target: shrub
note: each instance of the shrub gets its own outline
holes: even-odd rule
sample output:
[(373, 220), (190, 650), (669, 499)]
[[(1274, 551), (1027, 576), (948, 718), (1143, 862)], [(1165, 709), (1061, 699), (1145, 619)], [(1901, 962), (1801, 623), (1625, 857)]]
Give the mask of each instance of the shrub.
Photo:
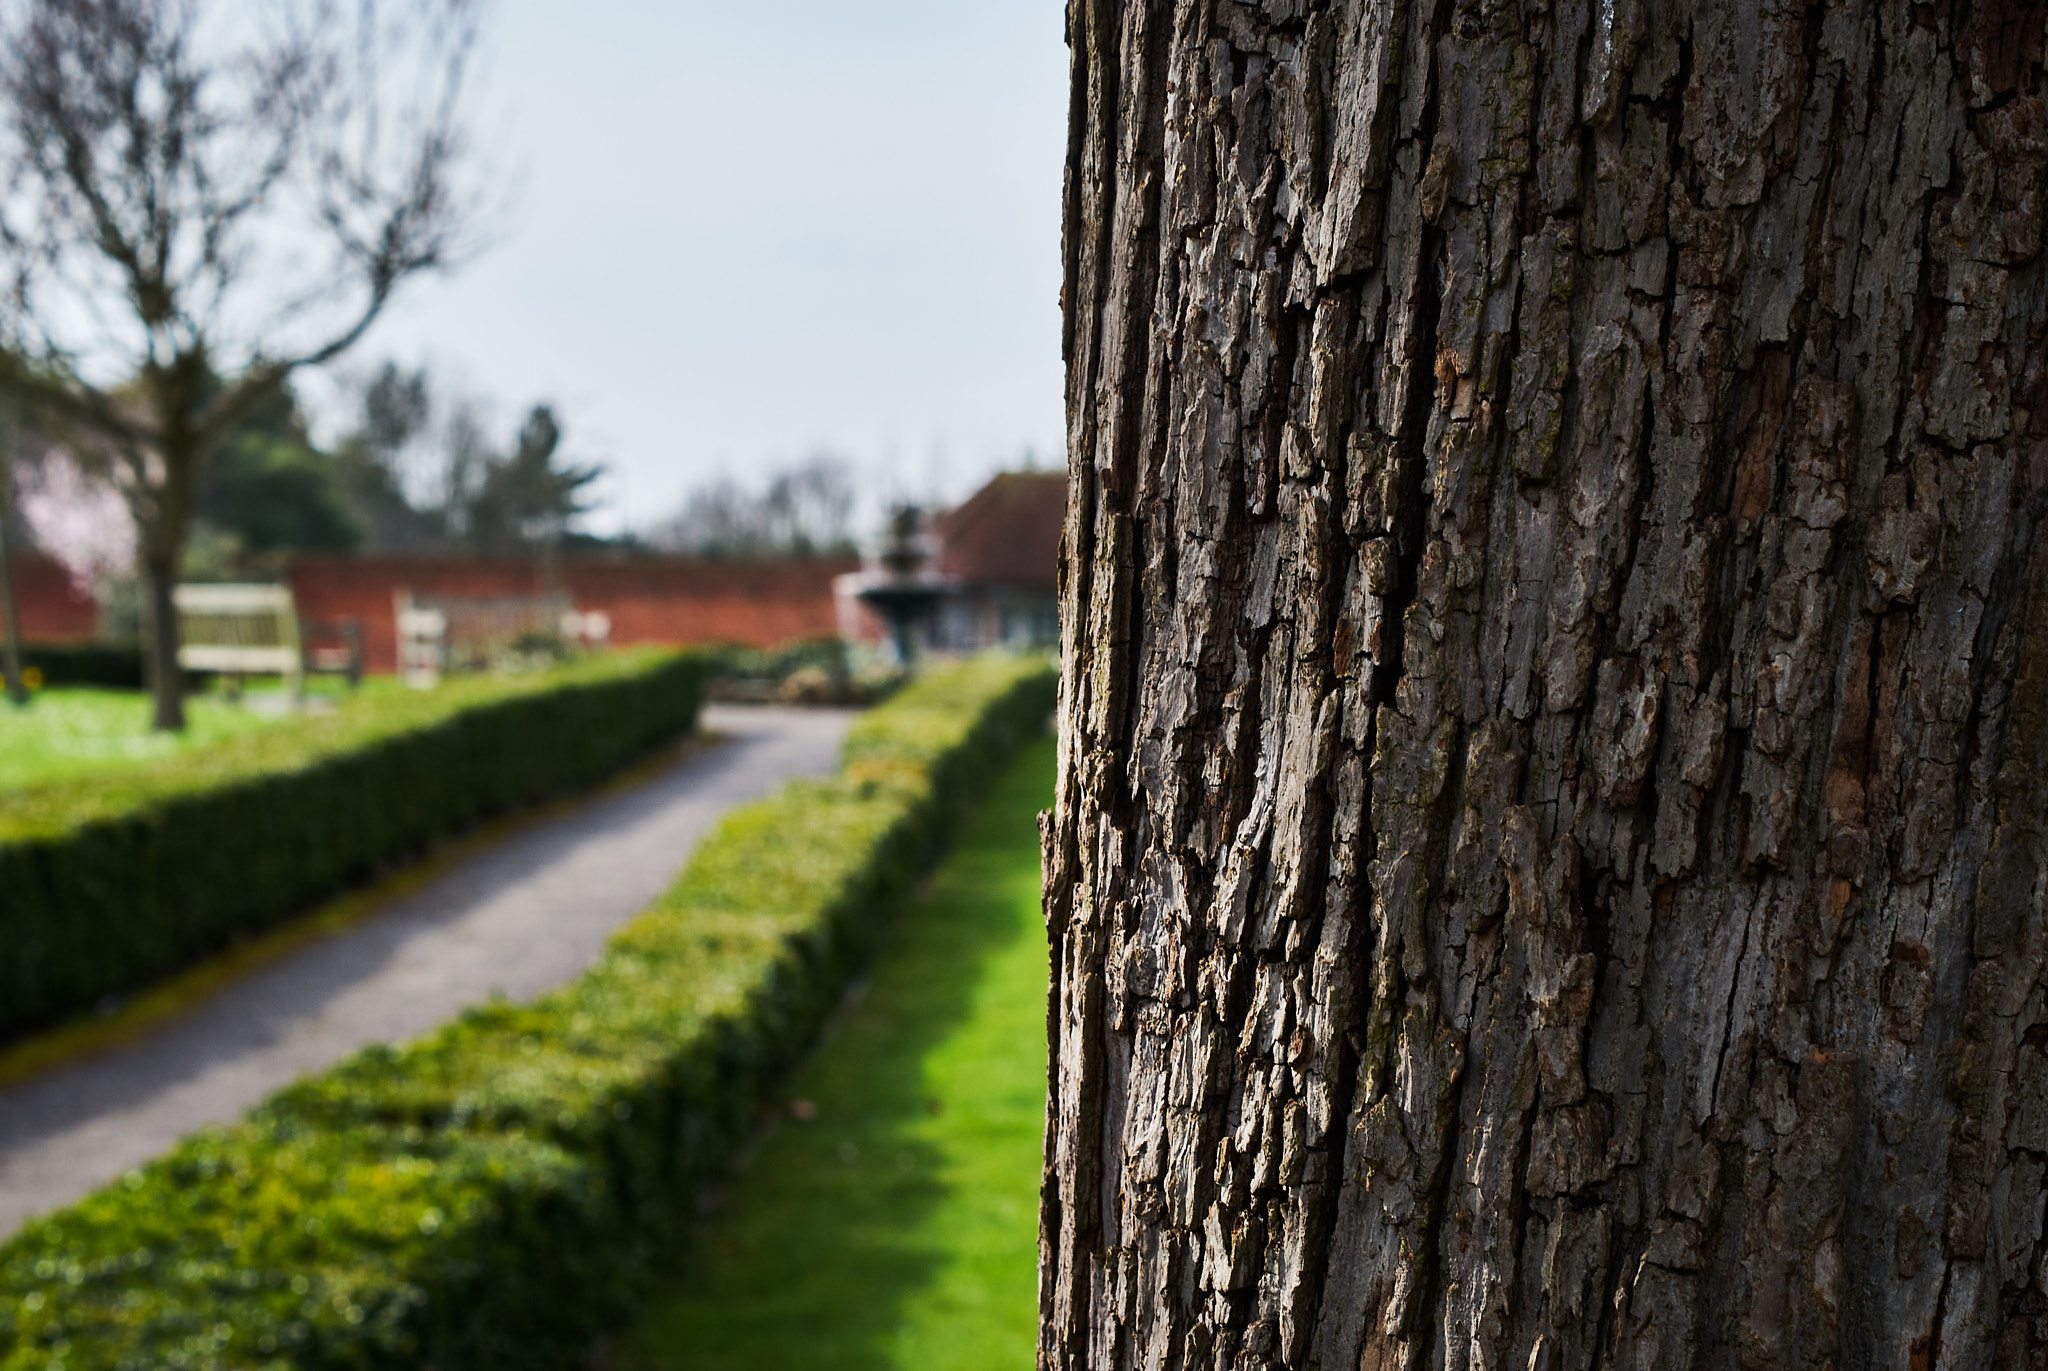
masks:
[(699, 702), (701, 666), (692, 656), (630, 654), (526, 678), (453, 680), (437, 692), (394, 695), (376, 704), (222, 742), (118, 773), (29, 788), (0, 798), (0, 1036), (55, 1019), (168, 973), (243, 934), (263, 928), (363, 872), (480, 817), (594, 780), (695, 722)]
[(769, 650), (738, 644), (725, 644), (707, 648), (709, 697), (723, 700), (858, 704), (876, 704), (901, 683), (901, 673), (893, 670), (857, 669), (845, 640), (835, 637), (796, 640)]
[(372, 1048), (275, 1096), (240, 1125), (203, 1134), (81, 1204), (34, 1224), (0, 1250), (0, 1371), (62, 1363), (69, 1368), (543, 1368), (570, 1364), (596, 1334), (624, 1320), (700, 1189), (717, 1178), (768, 1089), (811, 1040), (871, 943), (884, 907), (907, 891), (949, 836), (977, 781), (1043, 721), (1052, 704), (1052, 671), (1040, 662), (986, 658), (925, 677), (856, 725), (838, 778), (793, 784), (727, 818), (660, 902), (619, 933), (581, 980), (528, 1005), (483, 1005), (409, 1045)]
[(85, 686), (140, 691), (144, 684), (144, 665), (140, 648), (132, 645), (89, 643), (69, 644), (31, 642), (23, 644), (22, 661), (24, 668), (40, 671), (45, 685), (53, 686)]

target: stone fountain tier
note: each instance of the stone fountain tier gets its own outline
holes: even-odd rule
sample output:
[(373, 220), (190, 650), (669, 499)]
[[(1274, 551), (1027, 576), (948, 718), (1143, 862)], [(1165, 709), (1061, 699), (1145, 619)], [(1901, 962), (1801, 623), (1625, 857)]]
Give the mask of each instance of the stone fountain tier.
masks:
[(928, 574), (895, 575), (873, 574), (855, 592), (856, 597), (878, 615), (888, 627), (899, 664), (908, 667), (914, 655), (910, 631), (952, 591), (951, 579)]

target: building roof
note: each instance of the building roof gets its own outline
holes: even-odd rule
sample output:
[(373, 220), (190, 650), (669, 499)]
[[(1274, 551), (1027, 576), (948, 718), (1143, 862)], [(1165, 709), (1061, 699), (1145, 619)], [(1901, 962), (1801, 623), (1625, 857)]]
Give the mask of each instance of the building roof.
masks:
[(939, 544), (934, 569), (972, 584), (988, 584), (1051, 590), (1056, 586), (1059, 546), (1065, 518), (1067, 481), (1064, 471), (1000, 473), (971, 498), (935, 521)]

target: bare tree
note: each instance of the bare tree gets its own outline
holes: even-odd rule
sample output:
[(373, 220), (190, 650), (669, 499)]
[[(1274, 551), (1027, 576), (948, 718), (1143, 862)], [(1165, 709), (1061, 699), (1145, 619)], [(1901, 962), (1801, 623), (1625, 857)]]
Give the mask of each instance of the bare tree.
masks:
[(2048, 8), (2038, 5), (1663, 0), (1498, 4), (1485, 0), (1070, 0), (1073, 87), (1063, 290), (1072, 491), (1063, 560), (1062, 777), (1045, 849), (1055, 991), (1043, 1227), (1040, 1368), (1613, 1371), (1930, 1368), (2037, 1371), (2048, 1364), (2048, 269), (2043, 247)]
[(846, 460), (822, 451), (773, 476), (764, 490), (754, 491), (727, 477), (693, 491), (679, 514), (655, 531), (653, 539), (657, 546), (720, 558), (805, 557), (842, 553), (852, 548), (852, 520), (857, 497), (856, 484)]
[(359, 415), (353, 429), (340, 443), (336, 456), (355, 514), (366, 529), (366, 546), (377, 552), (438, 550), (443, 540), (442, 523), (433, 513), (420, 507), (420, 455), (433, 413), (433, 395), (425, 368), (405, 371), (389, 360), (355, 385)]
[(407, 277), (451, 265), (463, 252), (475, 203), (459, 183), (466, 150), (459, 112), (479, 18), (478, 0), (411, 0), (343, 6), (335, 0), (276, 0), (252, 7), (190, 0), (20, 0), (0, 6), (0, 236), (13, 274), (0, 323), (0, 382), (16, 390), (54, 431), (119, 473), (137, 524), (147, 596), (156, 726), (183, 727), (172, 594), (202, 466), (220, 443), (296, 369), (334, 359), (362, 337)]

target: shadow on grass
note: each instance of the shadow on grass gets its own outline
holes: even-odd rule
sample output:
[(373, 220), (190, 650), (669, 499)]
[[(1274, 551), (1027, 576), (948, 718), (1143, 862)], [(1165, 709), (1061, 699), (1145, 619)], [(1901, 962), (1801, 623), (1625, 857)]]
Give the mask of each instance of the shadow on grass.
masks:
[(621, 1342), (612, 1361), (621, 1368), (763, 1371), (773, 1368), (1030, 1367), (1034, 1353), (1036, 1187), (1044, 1079), (1043, 1010), (1045, 955), (1039, 942), (1037, 810), (1049, 802), (1054, 758), (1047, 741), (1032, 745), (991, 790), (930, 886), (906, 908), (884, 945), (863, 992), (788, 1088), (783, 1119), (729, 1186), (722, 1209), (699, 1227), (684, 1264), (664, 1282), (642, 1323)]

